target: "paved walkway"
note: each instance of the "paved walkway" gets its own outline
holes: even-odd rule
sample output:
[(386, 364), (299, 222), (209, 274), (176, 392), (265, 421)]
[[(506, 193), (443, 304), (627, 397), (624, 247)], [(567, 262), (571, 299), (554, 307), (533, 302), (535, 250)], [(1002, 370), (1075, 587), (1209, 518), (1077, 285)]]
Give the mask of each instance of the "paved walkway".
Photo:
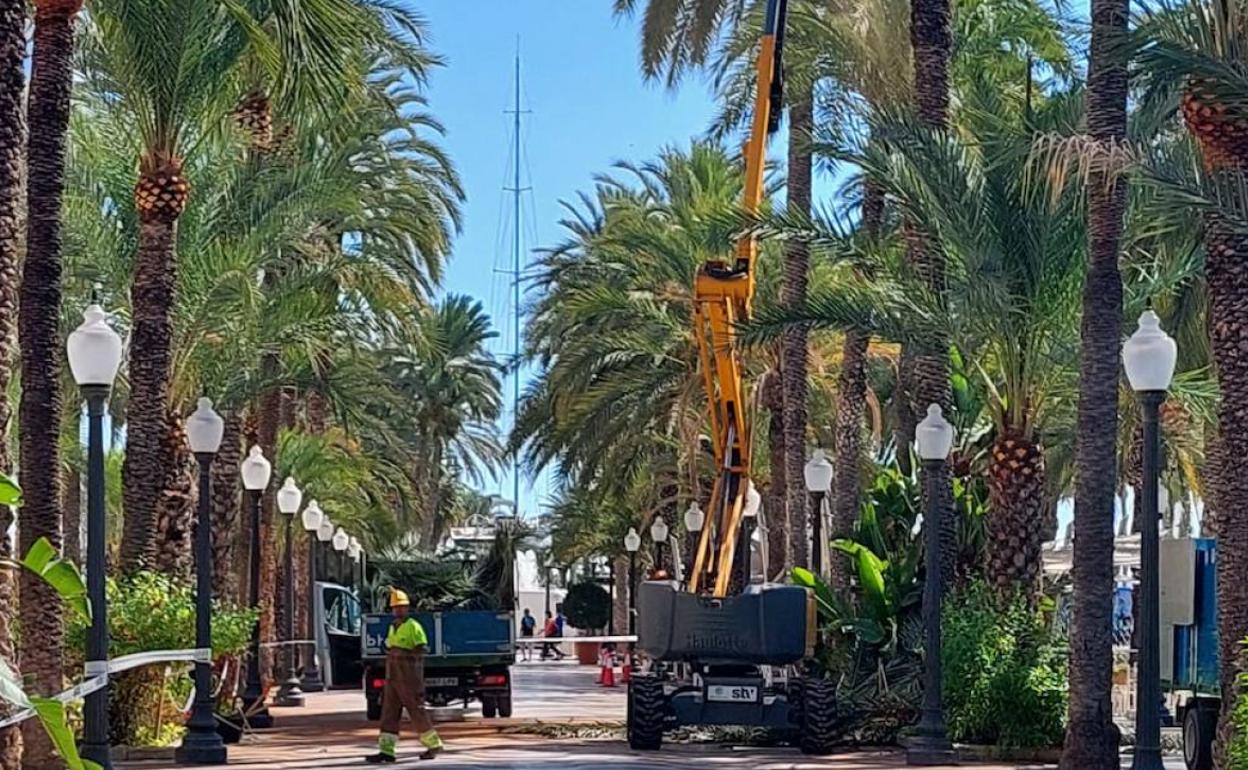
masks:
[[(859, 752), (820, 758), (806, 758), (792, 749), (765, 749), (704, 745), (670, 745), (656, 753), (633, 752), (620, 740), (558, 740), (506, 733), (508, 726), (538, 722), (619, 723), (624, 717), (624, 688), (606, 689), (595, 685), (596, 669), (565, 663), (519, 664), (514, 673), (515, 716), (511, 720), (483, 720), (475, 707), (458, 721), (443, 723), (439, 728), (448, 743), (448, 751), (432, 764), (418, 761), (419, 747), (411, 737), (401, 743), (399, 768), (490, 768), (494, 770), (628, 770), (702, 767), (708, 770), (889, 770), (905, 767), (904, 755), (897, 752)], [(241, 744), (229, 747), (229, 767), (238, 770), (329, 770), (363, 766), (362, 758), (375, 750), (377, 726), (365, 720), (363, 695), (356, 691), (310, 694), (304, 708), (272, 710), (277, 724), (273, 730), (247, 736)], [(169, 761), (116, 763), (117, 770), (172, 770), (176, 765)], [(1038, 764), (961, 764), (979, 770), (1051, 770)], [(1167, 770), (1181, 768), (1181, 761), (1167, 763)]]

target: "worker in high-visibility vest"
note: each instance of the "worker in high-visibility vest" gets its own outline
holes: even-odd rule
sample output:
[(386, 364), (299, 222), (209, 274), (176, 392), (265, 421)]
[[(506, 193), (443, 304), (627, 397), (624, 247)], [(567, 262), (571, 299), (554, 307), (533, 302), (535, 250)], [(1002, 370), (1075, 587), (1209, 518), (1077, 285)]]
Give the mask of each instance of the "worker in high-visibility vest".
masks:
[(393, 589), (390, 598), (390, 605), (394, 618), (386, 636), (386, 674), (383, 698), (378, 753), (367, 758), (368, 763), (393, 763), (397, 761), (396, 753), (402, 713), (405, 708), (425, 749), (419, 759), (432, 759), (444, 749), (443, 742), (434, 727), (424, 705), (423, 657), (428, 643), (426, 632), (419, 622), (408, 616), (411, 601), (403, 591)]

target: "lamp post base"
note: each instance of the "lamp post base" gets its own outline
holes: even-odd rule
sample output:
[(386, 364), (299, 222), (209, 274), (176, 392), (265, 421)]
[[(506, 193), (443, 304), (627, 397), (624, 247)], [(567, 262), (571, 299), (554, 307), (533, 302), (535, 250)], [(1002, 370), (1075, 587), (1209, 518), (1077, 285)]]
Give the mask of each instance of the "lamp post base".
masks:
[(302, 692), (298, 678), (291, 674), (280, 686), (274, 700), (274, 705), (281, 707), (302, 707), (305, 703), (304, 692)]
[(312, 669), (305, 672), (300, 684), (301, 690), (305, 693), (310, 693), (321, 692), (326, 689), (320, 673), (319, 669)]
[(179, 764), (203, 764), (208, 765), (225, 764), (227, 760), (227, 750), (219, 734), (214, 729), (210, 731), (192, 730), (185, 735), (181, 744), (175, 751), (175, 762)]
[(943, 737), (919, 735), (908, 742), (906, 758), (908, 766), (942, 766), (957, 764), (958, 756), (952, 745), (947, 738)]

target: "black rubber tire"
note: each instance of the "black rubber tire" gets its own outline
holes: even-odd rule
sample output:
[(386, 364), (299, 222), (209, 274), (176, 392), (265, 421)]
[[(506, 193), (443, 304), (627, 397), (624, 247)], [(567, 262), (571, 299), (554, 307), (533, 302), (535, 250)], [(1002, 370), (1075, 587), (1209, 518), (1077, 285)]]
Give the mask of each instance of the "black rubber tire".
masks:
[(1217, 710), (1199, 705), (1195, 705), (1186, 709), (1184, 714), (1182, 735), (1184, 760), (1188, 770), (1213, 770), (1213, 750), (1218, 714)]
[(498, 716), (504, 718), (510, 718), (513, 712), (512, 703), (512, 695), (510, 683), (508, 689), (497, 697), (497, 706)]
[(496, 717), (498, 713), (498, 705), (494, 695), (481, 695), (481, 702), (483, 718), (492, 719)]
[(645, 751), (658, 751), (661, 747), (665, 721), (666, 703), (662, 682), (653, 676), (634, 676), (629, 683), (627, 711), (627, 730), (628, 742), (631, 749)]
[(833, 682), (821, 679), (806, 678), (800, 687), (801, 697), (801, 715), (799, 745), (803, 754), (812, 755), (823, 755), (831, 753), (835, 747), (838, 718), (836, 703), (836, 688)]
[(368, 721), (378, 721), (381, 719), (382, 705), (380, 701), (381, 700), (367, 699), (366, 704), (366, 715)]

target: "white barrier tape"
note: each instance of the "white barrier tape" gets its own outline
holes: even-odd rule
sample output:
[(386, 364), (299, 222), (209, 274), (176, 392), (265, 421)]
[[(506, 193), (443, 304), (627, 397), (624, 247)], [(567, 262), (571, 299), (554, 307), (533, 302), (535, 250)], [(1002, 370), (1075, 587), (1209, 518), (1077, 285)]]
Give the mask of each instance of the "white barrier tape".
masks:
[[(108, 661), (87, 661), (83, 666), (88, 679), (66, 690), (51, 697), (54, 701), (69, 702), (78, 700), (105, 687), (108, 683), (110, 675), (153, 663), (186, 661), (203, 662), (211, 662), (211, 650), (206, 648), (196, 649), (152, 651), (127, 655)], [(26, 709), (0, 722), (0, 729), (22, 722), (35, 716), (34, 709)]]
[(303, 639), (299, 640), (291, 640), (281, 641), (265, 642), (261, 644), (261, 647), (275, 647), (301, 645), (311, 645), (315, 644), (315, 641), (310, 639)]
[(639, 638), (635, 635), (625, 635), (621, 636), (564, 637), (521, 637), (516, 640), (516, 644), (556, 644), (564, 642), (578, 643), (582, 642), (597, 643), (605, 643), (636, 642)]

